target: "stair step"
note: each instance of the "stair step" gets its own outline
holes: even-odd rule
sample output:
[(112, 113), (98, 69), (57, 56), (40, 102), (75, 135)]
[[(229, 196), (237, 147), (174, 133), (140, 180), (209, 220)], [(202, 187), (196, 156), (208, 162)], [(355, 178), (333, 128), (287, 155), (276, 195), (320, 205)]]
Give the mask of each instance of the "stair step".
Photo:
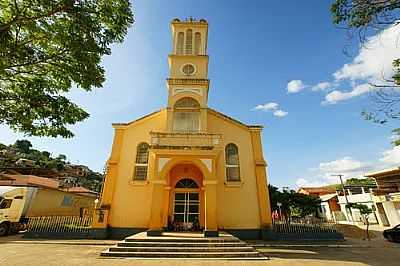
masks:
[(109, 248), (110, 253), (111, 252), (186, 252), (195, 253), (200, 252), (198, 253), (205, 252), (253, 252), (254, 250), (253, 248), (248, 246), (234, 247), (217, 247), (219, 248), (211, 247), (127, 247), (115, 246)]
[(118, 242), (118, 246), (134, 247), (141, 246), (145, 247), (146, 246), (153, 246), (157, 247), (162, 246), (162, 247), (166, 246), (173, 247), (177, 246), (178, 247), (184, 246), (187, 247), (201, 247), (205, 246), (210, 247), (231, 247), (242, 246), (246, 246), (246, 243), (240, 241), (238, 242), (185, 242), (138, 242), (128, 241)]
[(158, 259), (163, 258), (168, 259), (182, 259), (186, 258), (197, 259), (212, 259), (255, 260), (266, 260), (267, 258), (246, 243), (231, 235), (223, 232), (220, 237), (210, 238), (204, 238), (201, 234), (197, 233), (182, 234), (176, 233), (166, 233), (162, 236), (150, 237), (143, 232), (127, 238), (101, 253), (101, 256), (114, 257), (119, 257), (143, 259)]
[(101, 253), (101, 256), (116, 257), (125, 257), (148, 258), (263, 258), (263, 256), (259, 253), (255, 251), (250, 252), (198, 252), (194, 253), (186, 252), (124, 252), (106, 251)]
[(239, 239), (235, 238), (205, 238), (182, 238), (162, 237), (158, 237), (138, 238), (128, 238), (130, 237), (126, 238), (125, 239), (126, 242), (175, 242), (182, 243), (180, 242), (210, 243), (232, 243), (241, 242)]

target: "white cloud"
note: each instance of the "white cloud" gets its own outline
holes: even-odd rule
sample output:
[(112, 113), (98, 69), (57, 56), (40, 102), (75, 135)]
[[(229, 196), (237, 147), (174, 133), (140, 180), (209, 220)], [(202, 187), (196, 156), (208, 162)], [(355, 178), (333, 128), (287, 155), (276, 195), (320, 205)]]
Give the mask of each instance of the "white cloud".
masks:
[(283, 117), (288, 115), (288, 112), (287, 112), (277, 108), (279, 108), (279, 104), (274, 102), (268, 102), (270, 103), (261, 104), (256, 106), (251, 110), (259, 110), (267, 112), (271, 111), (274, 116), (279, 117)]
[(355, 160), (348, 156), (333, 161), (323, 162), (320, 163), (318, 168), (322, 173), (331, 174), (349, 174), (362, 171), (367, 169), (369, 168), (368, 164), (357, 160)]
[(307, 178), (298, 178), (296, 181), (296, 186), (299, 187), (317, 187), (326, 185), (326, 183), (322, 182), (320, 181), (322, 180), (311, 180)]
[(396, 26), (391, 26), (374, 36), (368, 38), (364, 46), (360, 49), (358, 54), (350, 64), (346, 64), (340, 69), (333, 74), (336, 80), (343, 80), (347, 79), (352, 80), (382, 80), (384, 77), (389, 78), (393, 75), (393, 68), (392, 64), (393, 60), (400, 57), (400, 50), (398, 44), (400, 25), (394, 25)]
[(288, 112), (281, 110), (277, 110), (273, 112), (273, 115), (279, 117), (284, 117), (288, 115)]
[(288, 93), (297, 93), (299, 92), (306, 87), (301, 80), (291, 80), (287, 85), (287, 87), (286, 88)]
[[(360, 48), (357, 53), (352, 62), (345, 64), (332, 74), (333, 78), (332, 82), (325, 81), (317, 84), (310, 88), (314, 91), (328, 91), (322, 104), (335, 104), (339, 102), (348, 100), (362, 95), (375, 88), (368, 84), (387, 85), (387, 80), (392, 78), (394, 72), (392, 64), (394, 59), (400, 58), (399, 34), (400, 30), (400, 23), (385, 29), (375, 35), (368, 38)], [(330, 92), (330, 88), (340, 87), (345, 89), (336, 89)]]
[(274, 102), (270, 102), (271, 103), (261, 104), (263, 105), (258, 105), (252, 109), (254, 110), (258, 110), (267, 111), (274, 110), (278, 109), (279, 106), (280, 105)]
[(326, 90), (331, 87), (332, 87), (332, 84), (329, 82), (321, 82), (312, 87), (312, 91), (322, 91)]
[(349, 156), (344, 157), (330, 161), (322, 162), (315, 168), (310, 169), (310, 177), (307, 178), (303, 177), (297, 179), (296, 184), (298, 187), (305, 186), (321, 186), (340, 183), (340, 178), (335, 175), (342, 174), (343, 176), (343, 180), (354, 177), (359, 178), (363, 178), (365, 173), (370, 171), (375, 168), (373, 164), (357, 160)]
[(334, 104), (340, 101), (348, 100), (348, 99), (359, 96), (368, 92), (372, 90), (373, 88), (370, 84), (364, 83), (366, 84), (361, 84), (354, 87), (349, 91), (345, 91), (345, 92), (339, 90), (335, 90), (325, 95), (325, 100), (321, 103), (326, 104)]
[(378, 160), (381, 162), (387, 166), (387, 167), (395, 165), (400, 165), (400, 146), (396, 146), (391, 149), (392, 150), (387, 150), (382, 153), (382, 157)]
[(312, 186), (320, 186), (332, 184), (341, 182), (337, 176), (331, 176), (337, 174), (343, 174), (343, 180), (354, 177), (359, 178), (364, 178), (365, 174), (381, 170), (392, 167), (400, 166), (400, 146), (396, 146), (384, 151), (371, 161), (361, 161), (348, 156), (330, 161), (322, 162), (315, 168), (310, 168), (310, 177), (303, 177), (297, 178), (296, 183), (297, 187)]

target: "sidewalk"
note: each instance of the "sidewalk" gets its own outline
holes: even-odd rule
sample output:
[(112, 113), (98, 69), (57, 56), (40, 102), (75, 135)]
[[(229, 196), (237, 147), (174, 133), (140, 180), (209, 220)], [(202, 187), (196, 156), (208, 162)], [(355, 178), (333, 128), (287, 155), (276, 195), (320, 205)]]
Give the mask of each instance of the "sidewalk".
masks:
[[(343, 241), (316, 241), (312, 240), (298, 241), (273, 241), (253, 240), (245, 241), (256, 248), (264, 247), (301, 248), (321, 247), (338, 248), (358, 248), (381, 247), (400, 247), (400, 243), (395, 243), (389, 242), (383, 238), (382, 232), (376, 231), (372, 231), (376, 236), (369, 241), (360, 239), (351, 238), (347, 238)], [(12, 235), (0, 238), (0, 244), (10, 243), (11, 244), (27, 244), (56, 245), (76, 245), (99, 246), (111, 246), (116, 244), (120, 240), (107, 240), (85, 239), (53, 239), (23, 238), (23, 234), (19, 234), (15, 235)]]
[(23, 234), (15, 234), (17, 235), (12, 235), (0, 238), (0, 244), (10, 243), (11, 244), (45, 244), (52, 245), (50, 244), (69, 245), (85, 245), (106, 246), (111, 246), (117, 243), (119, 241), (117, 240), (107, 240), (85, 239), (50, 239), (28, 238), (23, 238)]

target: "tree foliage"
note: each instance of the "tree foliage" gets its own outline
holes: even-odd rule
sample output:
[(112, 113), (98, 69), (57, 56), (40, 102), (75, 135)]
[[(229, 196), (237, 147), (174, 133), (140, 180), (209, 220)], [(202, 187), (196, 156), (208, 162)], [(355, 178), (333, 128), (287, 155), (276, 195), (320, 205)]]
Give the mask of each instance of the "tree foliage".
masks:
[[(342, 26), (348, 30), (350, 36), (358, 36), (362, 45), (368, 35), (395, 25), (399, 24), (400, 12), (400, 0), (336, 0), (331, 6), (332, 19), (334, 24)], [(400, 119), (400, 59), (393, 60), (393, 68), (394, 74), (391, 79), (382, 81), (384, 85), (372, 84), (375, 88), (375, 92), (372, 96), (374, 107), (367, 111), (361, 112), (365, 119), (382, 124), (387, 122), (391, 119)], [(395, 144), (399, 146), (400, 142)]]
[(281, 209), (282, 213), (286, 215), (287, 217), (294, 216), (302, 217), (316, 213), (319, 207), (321, 200), (317, 197), (316, 197), (300, 193), (298, 193), (293, 190), (285, 190), (282, 192), (279, 191), (278, 188), (271, 185), (269, 185), (270, 201), (271, 207), (273, 211), (278, 209), (277, 202), (281, 203)]
[(373, 210), (366, 205), (358, 203), (348, 203), (347, 205), (346, 203), (346, 208), (351, 209), (358, 209), (366, 225), (366, 239), (370, 240), (369, 229), (369, 216), (372, 212), (373, 214)]
[[(26, 140), (18, 140), (13, 144), (8, 146), (0, 143), (0, 150), (5, 150), (5, 154), (0, 154), (0, 170), (13, 169), (22, 166), (17, 166), (16, 162), (20, 159), (28, 159), (34, 161), (34, 165), (30, 165), (27, 167), (42, 170), (52, 170), (57, 171), (60, 176), (66, 173), (69, 177), (74, 174), (65, 170), (68, 168), (65, 166), (70, 164), (66, 155), (60, 154), (56, 156), (52, 156), (50, 152), (46, 151), (41, 151), (34, 149), (30, 141)], [(86, 176), (75, 176), (78, 180), (78, 184), (94, 191), (100, 192), (101, 187), (103, 180), (103, 174), (89, 170)], [(31, 168), (28, 173), (32, 173)], [(17, 170), (21, 172), (21, 169)]]
[(14, 144), (13, 146), (18, 150), (23, 153), (29, 153), (32, 146), (31, 142), (27, 140), (17, 140)]
[(370, 178), (350, 178), (345, 181), (345, 185), (349, 185), (366, 186), (372, 186), (376, 185), (376, 183), (374, 179)]
[(102, 56), (111, 54), (110, 45), (117, 42), (122, 42), (129, 26), (134, 22), (129, 0), (0, 0), (0, 123), (6, 123), (13, 129), (29, 135), (42, 136), (53, 136), (72, 137), (73, 133), (67, 127), (83, 120), (89, 116), (87, 112), (66, 97), (66, 93), (74, 86), (89, 91), (96, 87), (101, 87), (105, 79), (105, 72), (100, 63)]
[(346, 23), (349, 28), (363, 28), (367, 26), (372, 27), (379, 28), (396, 23), (399, 17), (398, 9), (400, 8), (400, 1), (396, 0), (337, 0), (331, 5), (331, 10), (333, 17), (333, 22), (336, 24)]
[[(338, 25), (343, 25), (351, 32), (356, 33), (362, 44), (366, 36), (371, 30), (376, 31), (398, 24), (400, 15), (399, 11), (400, 5), (400, 0), (382, 0), (378, 1), (368, 0), (337, 0), (331, 5), (331, 10), (333, 17), (333, 22)], [(379, 123), (385, 123), (390, 119), (396, 119), (400, 118), (400, 94), (399, 90), (400, 82), (400, 59), (393, 60), (394, 75), (391, 80), (385, 80), (386, 85), (375, 85), (376, 88), (375, 93), (372, 97), (375, 108), (371, 111), (365, 111), (361, 114), (367, 119)], [(393, 144), (397, 145), (400, 144), (396, 142)]]

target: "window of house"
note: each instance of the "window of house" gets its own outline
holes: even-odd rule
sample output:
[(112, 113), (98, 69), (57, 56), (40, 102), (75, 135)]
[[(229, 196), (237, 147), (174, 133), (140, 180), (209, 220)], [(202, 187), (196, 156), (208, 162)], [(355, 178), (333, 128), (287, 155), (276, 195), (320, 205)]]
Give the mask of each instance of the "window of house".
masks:
[(235, 144), (231, 143), (225, 146), (225, 159), (226, 175), (227, 181), (240, 181), (240, 168), (239, 161), (238, 148)]
[(193, 34), (191, 29), (188, 29), (186, 32), (186, 47), (185, 45), (186, 50), (186, 54), (192, 54), (192, 47), (193, 39), (192, 41), (193, 36), (192, 36)]
[(4, 200), (0, 200), (0, 209), (6, 209), (10, 208), (12, 203), (12, 199), (2, 199)]
[(61, 204), (61, 206), (67, 207), (68, 206), (72, 206), (73, 202), (73, 197), (68, 195), (65, 195), (63, 198), (63, 200)]
[(183, 54), (184, 50), (184, 34), (183, 32), (179, 32), (178, 34), (177, 41), (176, 53), (179, 54)]
[(134, 180), (146, 180), (147, 176), (148, 162), (149, 149), (149, 145), (146, 143), (140, 143), (137, 147), (136, 157), (135, 168), (134, 176)]
[(180, 132), (198, 132), (200, 128), (200, 106), (198, 102), (192, 98), (186, 97), (177, 101), (177, 102), (174, 106), (174, 115), (173, 130)]

